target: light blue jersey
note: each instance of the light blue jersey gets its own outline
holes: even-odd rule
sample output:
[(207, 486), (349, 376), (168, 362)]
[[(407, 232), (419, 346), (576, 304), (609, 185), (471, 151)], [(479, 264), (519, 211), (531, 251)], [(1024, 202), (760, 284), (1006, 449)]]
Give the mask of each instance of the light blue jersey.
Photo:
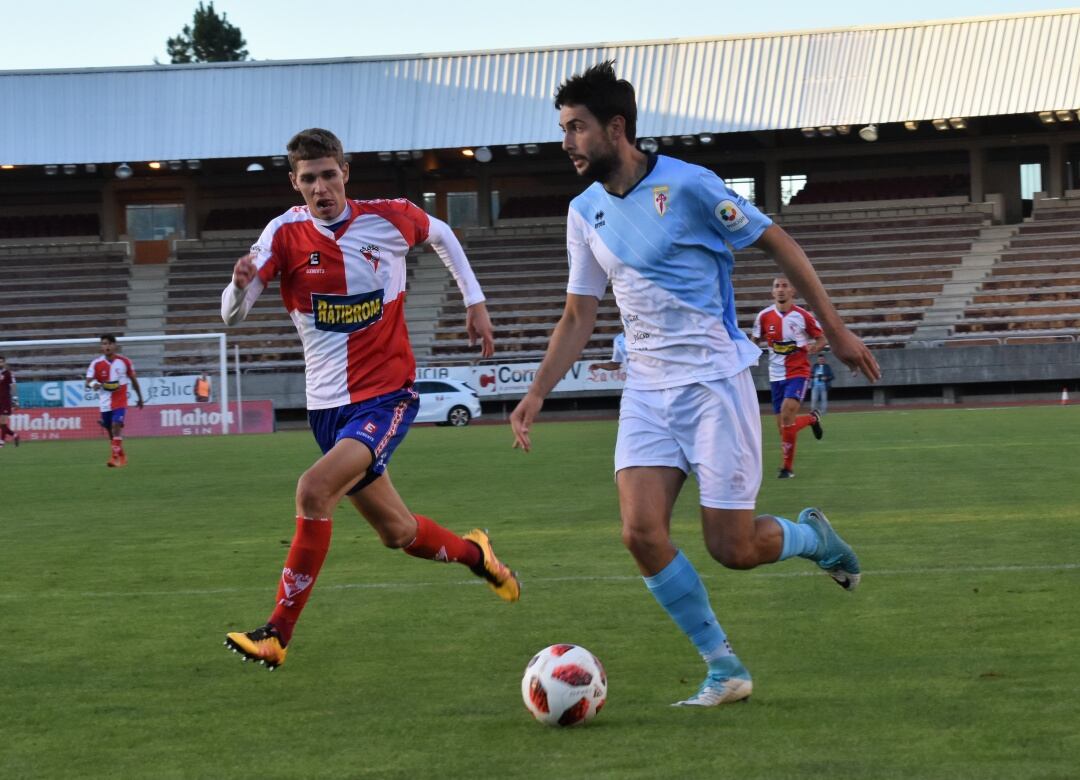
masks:
[(663, 389), (733, 376), (756, 362), (762, 353), (738, 328), (731, 277), (734, 261), (730, 247), (742, 248), (754, 243), (773, 222), (729, 188), (710, 170), (664, 156), (655, 156), (645, 177), (625, 196), (614, 196), (596, 182), (571, 202), (568, 216), (567, 241), (570, 269), (567, 293), (603, 298), (609, 279), (623, 320), (628, 356), (626, 388)]

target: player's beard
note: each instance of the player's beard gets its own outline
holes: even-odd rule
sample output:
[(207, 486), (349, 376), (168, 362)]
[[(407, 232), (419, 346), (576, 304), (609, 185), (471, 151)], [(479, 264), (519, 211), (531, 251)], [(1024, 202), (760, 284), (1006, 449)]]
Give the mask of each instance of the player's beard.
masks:
[(594, 156), (588, 158), (588, 165), (581, 175), (593, 181), (605, 184), (617, 172), (620, 166), (620, 160), (614, 146), (609, 145)]

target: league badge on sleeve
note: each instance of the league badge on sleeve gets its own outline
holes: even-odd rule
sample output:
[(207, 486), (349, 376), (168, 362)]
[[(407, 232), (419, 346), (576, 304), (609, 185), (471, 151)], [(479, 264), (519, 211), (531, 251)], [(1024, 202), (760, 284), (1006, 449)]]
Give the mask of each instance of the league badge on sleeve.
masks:
[(732, 200), (722, 200), (715, 208), (714, 213), (723, 226), (730, 232), (734, 232), (749, 224), (749, 218), (737, 206)]
[(652, 188), (654, 206), (657, 212), (660, 216), (664, 216), (668, 209), (670, 198), (669, 186), (657, 186)]

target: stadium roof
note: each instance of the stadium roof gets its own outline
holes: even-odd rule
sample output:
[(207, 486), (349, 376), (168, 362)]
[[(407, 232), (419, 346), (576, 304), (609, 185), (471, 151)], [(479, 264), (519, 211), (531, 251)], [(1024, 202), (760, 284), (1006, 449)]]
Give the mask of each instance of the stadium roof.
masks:
[(338, 133), (350, 153), (559, 141), (551, 97), (562, 79), (604, 59), (616, 59), (618, 72), (639, 90), (639, 136), (766, 130), (997, 115), (1080, 108), (1080, 9), (1039, 13), (776, 34), (392, 57), (0, 72), (0, 163), (22, 165), (278, 155), (291, 134), (305, 126), (325, 126)]

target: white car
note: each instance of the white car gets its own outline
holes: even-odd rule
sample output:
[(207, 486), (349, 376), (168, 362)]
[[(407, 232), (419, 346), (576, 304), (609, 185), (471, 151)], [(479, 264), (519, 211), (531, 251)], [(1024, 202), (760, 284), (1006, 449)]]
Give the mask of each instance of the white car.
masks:
[(414, 422), (431, 422), (442, 425), (465, 426), (474, 418), (481, 416), (481, 406), (475, 391), (464, 382), (448, 379), (420, 380), (414, 383), (413, 388), (420, 396), (420, 407)]

